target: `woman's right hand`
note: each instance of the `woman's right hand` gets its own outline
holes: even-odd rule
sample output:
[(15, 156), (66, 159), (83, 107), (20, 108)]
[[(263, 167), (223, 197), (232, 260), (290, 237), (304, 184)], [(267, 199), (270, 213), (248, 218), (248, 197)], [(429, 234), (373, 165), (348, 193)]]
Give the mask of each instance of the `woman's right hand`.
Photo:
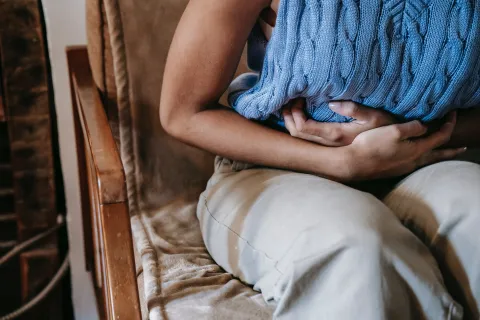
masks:
[(349, 145), (360, 133), (380, 127), (390, 125), (396, 123), (395, 118), (390, 114), (380, 109), (370, 108), (351, 101), (332, 101), (329, 105), (330, 109), (340, 115), (353, 118), (353, 121), (344, 123), (326, 122), (319, 122), (312, 119), (308, 119), (304, 111), (306, 101), (304, 98), (298, 98), (289, 102), (282, 110), (285, 126), (291, 136), (319, 144), (332, 147), (339, 147)]
[(437, 149), (449, 141), (456, 124), (456, 112), (451, 112), (442, 127), (437, 131), (427, 136), (423, 136), (427, 133), (427, 127), (418, 121), (390, 125), (366, 131), (358, 135), (350, 145), (346, 147), (350, 173), (351, 180), (363, 180), (398, 176), (409, 173), (420, 167), (437, 162), (450, 159), (465, 151), (465, 148), (455, 149)]

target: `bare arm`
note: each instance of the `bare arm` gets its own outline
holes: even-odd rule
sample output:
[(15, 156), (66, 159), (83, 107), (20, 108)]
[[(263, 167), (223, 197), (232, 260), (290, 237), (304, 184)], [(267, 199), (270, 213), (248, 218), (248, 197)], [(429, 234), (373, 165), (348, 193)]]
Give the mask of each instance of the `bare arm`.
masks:
[(165, 70), (160, 109), (160, 120), (166, 131), (178, 139), (195, 146), (232, 159), (273, 167), (311, 173), (332, 179), (342, 181), (399, 175), (410, 172), (419, 166), (453, 157), (462, 150), (432, 150), (444, 144), (450, 137), (455, 125), (454, 119), (444, 125), (439, 131), (428, 137), (413, 140), (409, 138), (423, 136), (427, 130), (418, 122), (396, 124), (367, 131), (358, 135), (350, 145), (342, 147), (324, 147), (262, 126), (246, 119), (219, 104), (218, 100), (231, 81), (249, 33), (261, 11), (269, 5), (269, 0), (191, 0), (181, 20), (172, 43)]
[(343, 149), (320, 146), (265, 127), (248, 120), (226, 108), (218, 104), (218, 99), (231, 81), (249, 33), (262, 9), (270, 4), (265, 0), (191, 0), (180, 22), (173, 41), (167, 61), (162, 92), (160, 115), (161, 122), (168, 133), (185, 142), (217, 154), (238, 160), (279, 168), (311, 173), (339, 180), (349, 179)]

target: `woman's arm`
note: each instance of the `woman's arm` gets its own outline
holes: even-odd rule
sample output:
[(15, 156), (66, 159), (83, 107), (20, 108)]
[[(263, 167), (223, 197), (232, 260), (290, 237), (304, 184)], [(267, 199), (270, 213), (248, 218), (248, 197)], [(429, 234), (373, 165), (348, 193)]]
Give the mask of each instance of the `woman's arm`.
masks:
[(447, 141), (454, 127), (451, 123), (429, 137), (410, 141), (409, 137), (419, 136), (427, 130), (418, 122), (388, 126), (371, 130), (359, 135), (350, 146), (334, 148), (317, 145), (265, 127), (248, 120), (218, 104), (218, 99), (226, 89), (233, 76), (249, 33), (262, 10), (269, 5), (268, 0), (191, 0), (186, 9), (175, 34), (166, 64), (161, 98), (160, 119), (163, 126), (169, 134), (189, 144), (232, 159), (273, 167), (311, 173), (341, 181), (402, 174), (410, 171), (421, 165), (451, 157), (460, 151), (431, 151)]
[(348, 179), (343, 149), (322, 147), (268, 128), (248, 120), (217, 103), (218, 98), (225, 91), (233, 76), (249, 33), (261, 11), (270, 4), (265, 0), (244, 1), (240, 0), (192, 0), (188, 5), (177, 29), (167, 60), (161, 97), (160, 118), (163, 126), (168, 133), (185, 142), (217, 154), (238, 160), (274, 167), (306, 172), (337, 179)]

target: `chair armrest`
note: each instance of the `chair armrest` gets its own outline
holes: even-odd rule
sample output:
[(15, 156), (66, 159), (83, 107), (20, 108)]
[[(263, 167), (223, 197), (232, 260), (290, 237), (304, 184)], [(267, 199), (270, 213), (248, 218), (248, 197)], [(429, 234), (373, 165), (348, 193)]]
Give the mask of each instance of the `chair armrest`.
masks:
[(73, 47), (67, 49), (67, 58), (69, 67), (78, 163), (84, 231), (86, 264), (87, 270), (92, 272), (99, 311), (102, 319), (141, 319), (132, 243), (132, 237), (128, 207), (125, 176), (119, 153), (106, 116), (104, 107), (92, 77), (86, 47)]
[(76, 101), (79, 119), (81, 123), (82, 131), (94, 164), (98, 183), (100, 202), (104, 204), (123, 202), (127, 200), (125, 177), (123, 166), (121, 160), (98, 90), (94, 83), (88, 60), (88, 56), (86, 52), (80, 53), (79, 48), (68, 48), (67, 53), (69, 60), (74, 60), (70, 65), (71, 74), (74, 96), (72, 96)]

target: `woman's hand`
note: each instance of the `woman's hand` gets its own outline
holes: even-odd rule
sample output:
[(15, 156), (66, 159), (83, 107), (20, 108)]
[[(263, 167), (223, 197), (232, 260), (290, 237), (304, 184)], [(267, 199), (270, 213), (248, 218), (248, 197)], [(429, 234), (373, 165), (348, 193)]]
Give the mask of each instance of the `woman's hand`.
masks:
[(356, 119), (348, 123), (335, 123), (319, 122), (311, 119), (307, 119), (304, 111), (305, 103), (305, 99), (299, 98), (292, 101), (284, 107), (283, 114), (286, 128), (292, 136), (327, 146), (337, 147), (349, 145), (361, 133), (379, 127), (390, 125), (396, 122), (392, 115), (380, 110), (366, 107), (350, 101), (336, 101), (329, 104), (329, 107), (335, 112), (341, 115), (347, 116)]
[(355, 138), (351, 145), (345, 147), (348, 151), (349, 167), (352, 171), (350, 175), (353, 180), (362, 180), (398, 176), (409, 173), (420, 167), (437, 162), (450, 159), (465, 151), (465, 148), (435, 150), (449, 141), (456, 124), (456, 112), (448, 114), (446, 121), (440, 129), (430, 135), (424, 137), (428, 128), (419, 121), (414, 121), (386, 126), (370, 130), (360, 134)]

